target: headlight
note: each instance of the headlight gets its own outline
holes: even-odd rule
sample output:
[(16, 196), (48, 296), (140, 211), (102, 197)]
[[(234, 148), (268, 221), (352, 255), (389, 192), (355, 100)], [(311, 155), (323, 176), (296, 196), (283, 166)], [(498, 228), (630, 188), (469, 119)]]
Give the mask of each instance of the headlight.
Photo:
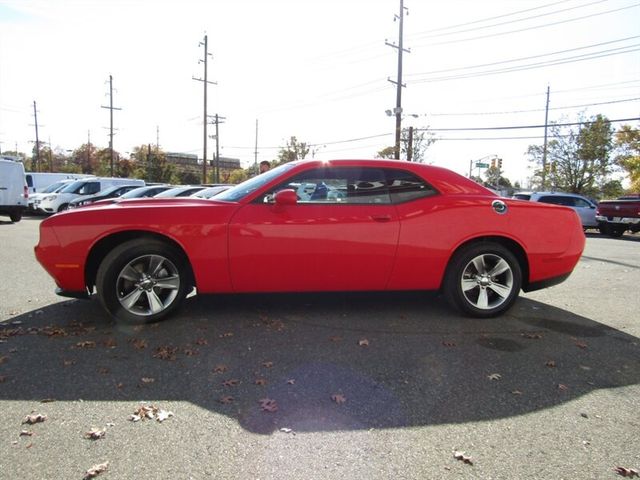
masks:
[(56, 199), (58, 197), (55, 195), (51, 195), (43, 198), (42, 201), (52, 201)]

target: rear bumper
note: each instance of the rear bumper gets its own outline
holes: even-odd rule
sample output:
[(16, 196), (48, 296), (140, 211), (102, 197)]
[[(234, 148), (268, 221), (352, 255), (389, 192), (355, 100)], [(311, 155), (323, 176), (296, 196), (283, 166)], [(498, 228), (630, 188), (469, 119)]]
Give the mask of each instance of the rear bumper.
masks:
[(522, 288), (524, 292), (529, 292), (553, 286), (563, 282), (570, 276), (571, 272), (569, 272), (558, 276), (536, 282), (532, 282), (528, 284)]
[(55, 291), (56, 294), (63, 297), (81, 299), (89, 299), (90, 297), (88, 291), (73, 291), (65, 290), (61, 288), (56, 288)]
[(617, 224), (632, 225), (640, 225), (640, 218), (628, 217), (610, 217), (598, 215), (595, 219), (599, 222)]

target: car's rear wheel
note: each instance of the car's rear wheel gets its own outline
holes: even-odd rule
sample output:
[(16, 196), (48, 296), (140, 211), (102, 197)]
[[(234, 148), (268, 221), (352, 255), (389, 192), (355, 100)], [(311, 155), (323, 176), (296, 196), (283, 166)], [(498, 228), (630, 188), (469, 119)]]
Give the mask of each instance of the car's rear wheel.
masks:
[(15, 223), (20, 221), (22, 218), (22, 213), (19, 211), (15, 212), (13, 212), (9, 215), (11, 220), (11, 221)]
[(187, 292), (189, 282), (189, 268), (183, 255), (175, 248), (163, 242), (148, 238), (134, 240), (124, 243), (112, 250), (101, 263), (96, 276), (96, 290), (101, 303), (117, 319), (127, 323), (147, 323), (161, 320), (179, 307)]
[(450, 261), (444, 281), (444, 293), (449, 303), (462, 312), (475, 317), (484, 318), (498, 316), (510, 308), (515, 301), (520, 291), (522, 280), (522, 271), (519, 263), (514, 254), (502, 245), (492, 242), (483, 242), (468, 245), (457, 252)]

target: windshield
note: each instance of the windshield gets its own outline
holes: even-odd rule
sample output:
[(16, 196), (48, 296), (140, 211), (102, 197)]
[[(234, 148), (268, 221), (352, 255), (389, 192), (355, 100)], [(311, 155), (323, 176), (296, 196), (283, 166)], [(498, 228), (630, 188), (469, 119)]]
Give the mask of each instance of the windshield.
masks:
[(230, 189), (215, 196), (215, 200), (228, 201), (235, 202), (240, 200), (273, 180), (284, 172), (294, 167), (291, 163), (287, 163), (243, 182)]
[(50, 185), (43, 190), (42, 193), (52, 193), (61, 190), (64, 186), (68, 184), (70, 182), (57, 182), (55, 183)]
[(84, 181), (75, 181), (69, 184), (61, 190), (60, 189), (60, 193), (73, 193), (83, 185), (87, 182)]

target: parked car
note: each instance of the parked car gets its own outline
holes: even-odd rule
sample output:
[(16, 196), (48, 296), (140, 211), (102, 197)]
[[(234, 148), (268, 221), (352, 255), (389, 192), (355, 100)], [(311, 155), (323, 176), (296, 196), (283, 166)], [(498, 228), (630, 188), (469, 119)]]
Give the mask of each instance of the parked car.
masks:
[(64, 180), (61, 180), (54, 183), (45, 188), (40, 192), (33, 193), (29, 193), (28, 204), (27, 210), (34, 214), (37, 210), (36, 203), (39, 204), (44, 197), (51, 193), (56, 193), (63, 189), (67, 185), (73, 182), (73, 179), (68, 179)]
[(600, 232), (605, 235), (615, 237), (619, 237), (623, 235), (625, 231), (640, 232), (640, 194), (631, 194), (619, 198), (618, 200), (609, 200), (600, 202), (596, 211), (596, 218)]
[(94, 177), (89, 179), (77, 180), (68, 185), (58, 192), (46, 196), (38, 203), (34, 203), (35, 207), (43, 212), (48, 214), (60, 212), (66, 210), (70, 202), (76, 198), (83, 196), (95, 194), (109, 187), (119, 185), (128, 185), (145, 186), (144, 180), (121, 178)]
[(172, 185), (149, 185), (142, 187), (138, 187), (129, 191), (117, 198), (106, 199), (100, 200), (94, 203), (100, 204), (111, 203), (122, 200), (144, 198), (152, 197), (160, 193), (169, 189), (174, 188)]
[[(39, 242), (35, 249), (37, 259), (55, 280), (60, 295), (87, 299), (94, 290), (103, 307), (119, 320), (134, 323), (156, 321), (174, 312), (195, 286), (197, 294), (259, 292), (443, 290), (446, 299), (464, 314), (489, 318), (504, 313), (513, 305), (521, 289), (530, 291), (560, 283), (568, 277), (579, 260), (586, 241), (578, 216), (568, 207), (500, 198), (476, 183), (447, 169), (416, 163), (385, 160), (290, 161), (207, 200), (192, 198), (151, 198), (76, 209), (50, 217), (41, 223)], [(304, 183), (323, 184), (342, 195), (299, 201), (294, 186)], [(540, 231), (551, 229), (554, 235), (540, 236)]]
[(191, 197), (208, 199), (233, 187), (235, 185), (217, 185), (209, 187), (204, 189), (190, 195)]
[(94, 175), (67, 173), (43, 172), (26, 172), (25, 174), (27, 183), (29, 190), (29, 194), (32, 194), (42, 192), (52, 184), (64, 180), (75, 180), (95, 177)]
[(135, 189), (139, 188), (138, 184), (134, 185), (118, 185), (107, 188), (93, 195), (89, 195), (81, 196), (70, 201), (67, 208), (76, 208), (89, 205), (100, 200), (117, 198)]
[(202, 186), (178, 186), (155, 195), (155, 198), (160, 198), (183, 197), (187, 197), (204, 189), (208, 187)]
[(28, 188), (26, 183), (24, 166), (22, 162), (8, 157), (2, 157), (0, 160), (0, 215), (6, 215), (10, 217), (11, 222), (19, 222), (23, 214), (27, 207), (28, 197)]
[(569, 207), (576, 211), (580, 218), (582, 223), (583, 229), (598, 228), (598, 223), (596, 220), (596, 204), (591, 200), (583, 196), (577, 194), (558, 192), (520, 192), (513, 195), (513, 198), (565, 206)]

